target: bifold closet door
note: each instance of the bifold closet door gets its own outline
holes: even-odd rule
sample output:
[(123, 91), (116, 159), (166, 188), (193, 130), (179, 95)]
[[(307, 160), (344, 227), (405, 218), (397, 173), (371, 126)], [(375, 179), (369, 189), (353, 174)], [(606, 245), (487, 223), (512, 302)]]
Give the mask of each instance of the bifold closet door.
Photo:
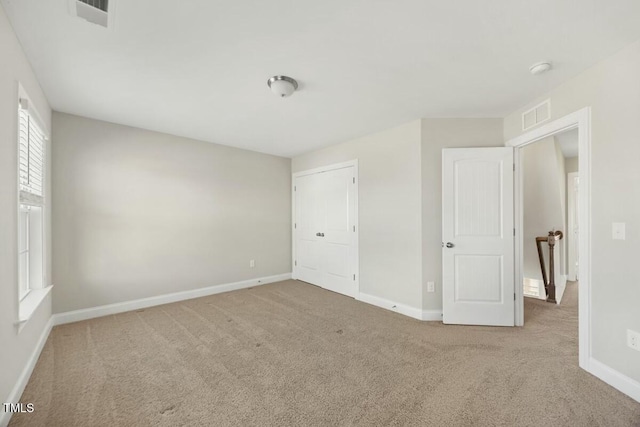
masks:
[(295, 186), (296, 190), (296, 275), (298, 279), (350, 296), (355, 296), (355, 246), (356, 242), (355, 223), (355, 178), (353, 166), (319, 173), (297, 177)]
[(296, 243), (295, 265), (296, 277), (300, 280), (321, 286), (322, 276), (320, 263), (321, 257), (320, 239), (317, 235), (322, 226), (322, 209), (320, 173), (298, 177), (295, 183)]

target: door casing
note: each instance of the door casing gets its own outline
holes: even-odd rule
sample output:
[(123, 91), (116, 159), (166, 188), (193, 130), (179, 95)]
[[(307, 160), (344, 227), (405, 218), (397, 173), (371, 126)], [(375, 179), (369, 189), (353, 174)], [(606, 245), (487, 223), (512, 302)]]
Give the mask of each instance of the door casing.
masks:
[(515, 322), (516, 326), (524, 326), (523, 261), (523, 198), (522, 149), (527, 145), (568, 130), (578, 129), (580, 185), (579, 216), (580, 231), (579, 240), (579, 322), (579, 366), (590, 372), (591, 350), (591, 331), (590, 327), (591, 315), (591, 209), (591, 107), (586, 107), (573, 113), (545, 124), (524, 134), (507, 141), (504, 145), (514, 147), (515, 175), (514, 192), (515, 214), (514, 223), (516, 228), (515, 245), (515, 275), (516, 291)]

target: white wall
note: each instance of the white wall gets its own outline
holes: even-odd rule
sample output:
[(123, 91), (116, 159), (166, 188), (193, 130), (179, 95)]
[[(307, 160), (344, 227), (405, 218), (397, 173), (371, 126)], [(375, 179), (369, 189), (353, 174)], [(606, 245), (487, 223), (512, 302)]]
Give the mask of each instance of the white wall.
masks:
[[(564, 206), (566, 189), (564, 174), (564, 158), (555, 141), (554, 137), (549, 137), (527, 146), (522, 150), (523, 160), (523, 269), (525, 279), (543, 280), (535, 242), (535, 238), (547, 236), (548, 232), (554, 229), (565, 233), (565, 210)], [(564, 239), (554, 248), (555, 272), (555, 283), (560, 284), (560, 276), (565, 271), (562, 264)], [(549, 265), (548, 246), (545, 242), (543, 246), (547, 274), (549, 274)]]
[(579, 157), (571, 157), (565, 159), (565, 172), (568, 173), (574, 172), (578, 172), (578, 169)]
[(420, 120), (416, 120), (398, 127), (299, 156), (292, 159), (292, 171), (296, 172), (355, 159), (359, 160), (359, 206), (360, 292), (421, 309), (422, 304), (421, 229), (422, 225), (421, 212)]
[[(442, 310), (442, 304), (442, 148), (482, 147), (494, 147), (503, 145), (502, 124), (502, 119), (422, 119), (421, 124), (421, 143), (422, 151), (421, 155), (422, 185), (422, 243), (423, 303), (424, 309), (431, 310)], [(436, 293), (426, 293), (426, 285), (427, 281), (434, 281)]]
[(565, 222), (567, 230), (565, 234), (565, 251), (566, 256), (565, 261), (565, 271), (569, 274), (569, 248), (573, 238), (574, 238), (571, 231), (569, 227), (569, 217), (570, 213), (569, 198), (569, 187), (568, 174), (571, 173), (578, 172), (579, 166), (579, 157), (569, 157), (565, 159), (564, 168), (565, 166), (565, 197), (566, 215)]
[[(50, 129), (51, 111), (42, 91), (1, 6), (0, 7), (0, 107), (0, 237), (0, 307), (0, 403), (7, 402), (11, 392), (34, 350), (41, 335), (51, 315), (51, 298), (47, 297), (19, 333), (14, 324), (18, 318), (18, 308), (17, 199), (17, 158), (18, 88), (19, 82), (26, 91), (44, 123), (45, 128)], [(46, 210), (45, 226), (50, 230), (50, 210)], [(51, 264), (49, 256), (47, 262), (47, 277), (50, 278)], [(46, 186), (45, 199), (50, 195), (50, 185)], [(47, 234), (47, 246), (50, 247), (50, 234)], [(47, 144), (47, 154), (51, 151), (51, 144)]]
[[(53, 132), (56, 145), (53, 154), (53, 187), (54, 274), (53, 306), (56, 313), (291, 272), (291, 244), (290, 159), (272, 156), (55, 112), (53, 116)], [(249, 268), (249, 259), (255, 259), (255, 268)]]
[[(504, 119), (504, 135), (508, 139), (521, 134), (521, 112), (550, 97), (552, 118), (556, 119), (587, 106), (591, 106), (592, 118), (591, 176), (592, 180), (591, 198), (592, 220), (591, 230), (592, 244), (592, 353), (594, 358), (633, 379), (640, 382), (640, 353), (626, 346), (626, 328), (640, 331), (640, 310), (638, 304), (640, 300), (640, 265), (637, 258), (640, 253), (640, 185), (640, 168), (637, 163), (640, 156), (640, 127), (638, 123), (640, 111), (640, 40), (548, 93), (534, 100)], [(626, 240), (612, 240), (611, 226), (613, 222), (626, 222)]]

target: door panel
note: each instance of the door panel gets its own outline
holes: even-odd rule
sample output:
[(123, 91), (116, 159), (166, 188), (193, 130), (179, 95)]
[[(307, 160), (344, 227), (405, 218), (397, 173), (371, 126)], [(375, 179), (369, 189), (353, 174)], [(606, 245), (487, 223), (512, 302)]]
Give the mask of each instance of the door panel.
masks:
[(502, 270), (502, 256), (482, 256), (454, 255), (455, 271), (455, 302), (502, 302), (502, 296), (503, 280), (501, 276)]
[(353, 168), (345, 168), (323, 173), (321, 177), (323, 181), (325, 194), (326, 220), (324, 227), (325, 238), (324, 241), (336, 244), (340, 244), (349, 246), (351, 238), (352, 228), (354, 220), (353, 215), (354, 210), (351, 203), (354, 199), (352, 178), (353, 176)]
[(514, 326), (514, 290), (513, 187), (513, 148), (443, 149), (443, 323), (462, 324)]
[(349, 247), (344, 245), (337, 245), (328, 243), (326, 246), (326, 273), (335, 277), (336, 280), (350, 280), (349, 255)]
[(320, 247), (319, 249), (320, 244), (317, 242), (313, 242), (301, 240), (298, 247), (300, 256), (297, 258), (298, 266), (304, 269), (312, 270), (316, 272), (320, 270), (320, 253), (319, 255)]
[(500, 236), (502, 229), (501, 204), (502, 197), (501, 172), (502, 162), (470, 160), (456, 161), (454, 174), (455, 180), (455, 237), (470, 236)]

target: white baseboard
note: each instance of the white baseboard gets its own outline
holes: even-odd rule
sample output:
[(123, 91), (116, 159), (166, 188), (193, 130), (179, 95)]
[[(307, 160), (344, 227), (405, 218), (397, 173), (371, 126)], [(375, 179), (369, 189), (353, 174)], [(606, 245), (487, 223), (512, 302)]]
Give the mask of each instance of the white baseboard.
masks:
[(406, 305), (394, 302), (386, 299), (371, 295), (363, 293), (359, 293), (356, 297), (357, 300), (382, 308), (402, 314), (411, 317), (422, 320), (422, 310)]
[(368, 294), (360, 293), (356, 296), (356, 300), (405, 315), (419, 320), (432, 321), (442, 321), (442, 311), (427, 310), (423, 310), (403, 304), (398, 303), (382, 298)]
[(422, 319), (420, 320), (429, 321), (437, 321), (442, 322), (443, 317), (443, 313), (442, 310), (423, 310), (422, 313)]
[(589, 360), (589, 365), (587, 371), (618, 390), (627, 395), (636, 401), (640, 403), (640, 382), (634, 380), (628, 377), (616, 370), (591, 357)]
[[(9, 403), (15, 403), (20, 402), (20, 399), (29, 380), (48, 337), (53, 326), (53, 317), (51, 317), (45, 326), (27, 363), (19, 377), (6, 402)], [(4, 412), (4, 407), (0, 411), (0, 427), (7, 427), (12, 416), (12, 412)]]
[(564, 295), (564, 293), (566, 289), (567, 280), (567, 276), (565, 275), (561, 275), (559, 279), (559, 283), (557, 284), (556, 285), (556, 298), (557, 304), (560, 304)]
[(261, 285), (291, 279), (291, 273), (287, 273), (277, 275), (224, 284), (180, 292), (156, 296), (135, 300), (89, 308), (54, 314), (52, 317), (54, 325), (58, 325), (80, 321), (145, 308), (202, 297)]

